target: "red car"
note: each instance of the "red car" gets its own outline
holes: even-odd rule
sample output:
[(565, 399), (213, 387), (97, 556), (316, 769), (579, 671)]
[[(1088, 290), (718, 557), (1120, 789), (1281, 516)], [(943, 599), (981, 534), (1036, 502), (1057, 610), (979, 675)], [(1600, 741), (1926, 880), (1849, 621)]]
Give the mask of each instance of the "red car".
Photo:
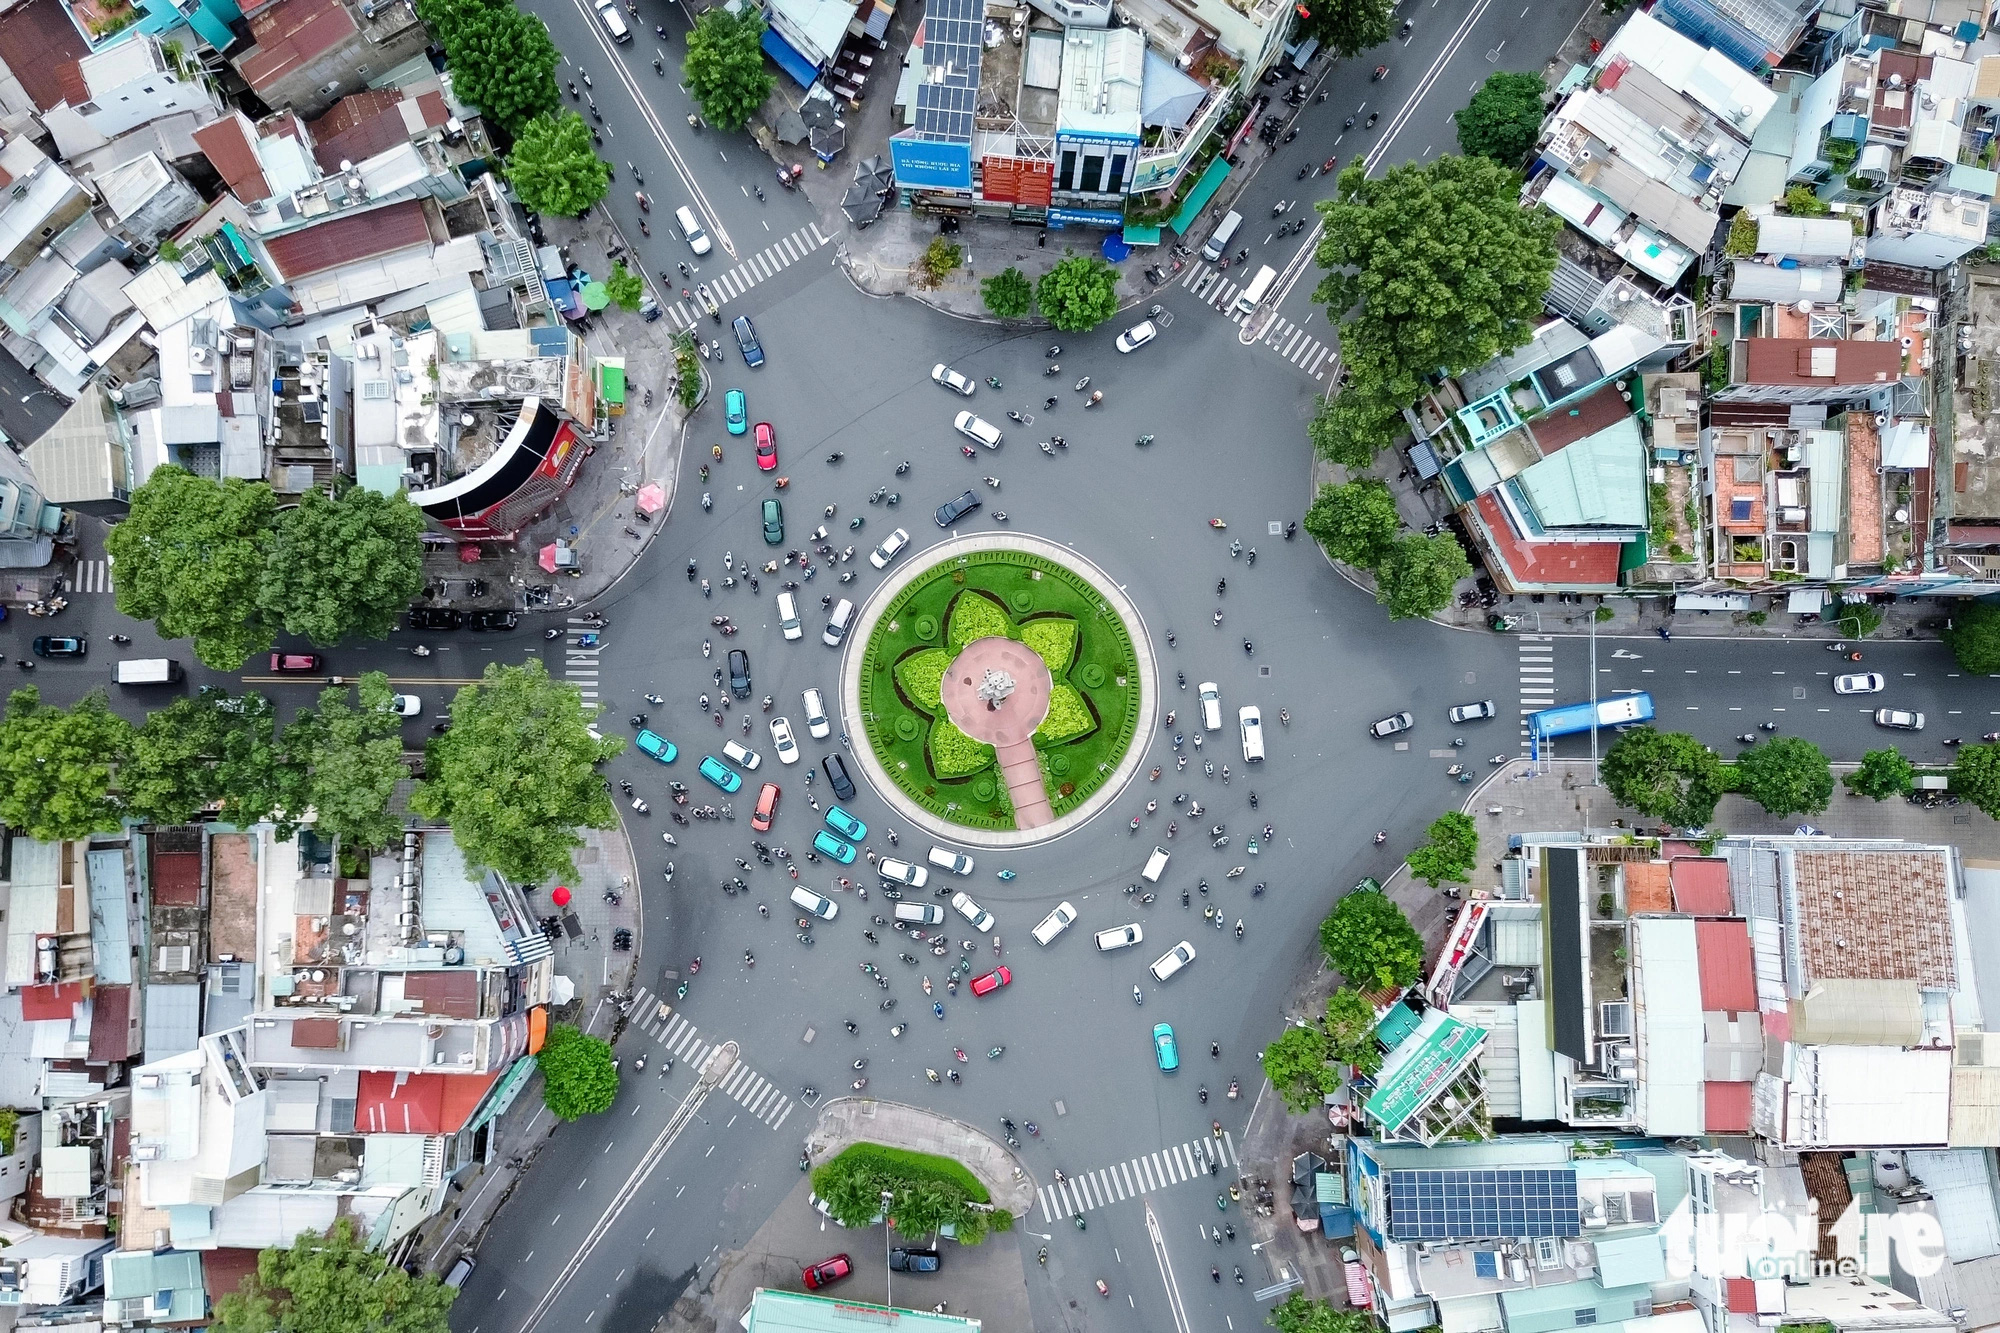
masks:
[(273, 652), (270, 656), (270, 671), (275, 672), (313, 672), (321, 669), (322, 659), (317, 654)]
[(761, 787), (751, 822), (752, 829), (761, 832), (769, 831), (773, 823), (780, 795), (780, 789), (777, 783), (766, 782)]
[(777, 467), (777, 454), (774, 428), (768, 422), (760, 422), (755, 424), (756, 459), (759, 470), (772, 471)]
[(972, 980), (970, 984), (971, 993), (975, 996), (983, 996), (1011, 983), (1012, 977), (1010, 968), (1002, 966), (990, 972)]
[(820, 1262), (803, 1270), (802, 1277), (805, 1286), (810, 1290), (817, 1290), (850, 1275), (853, 1270), (849, 1255), (842, 1253)]

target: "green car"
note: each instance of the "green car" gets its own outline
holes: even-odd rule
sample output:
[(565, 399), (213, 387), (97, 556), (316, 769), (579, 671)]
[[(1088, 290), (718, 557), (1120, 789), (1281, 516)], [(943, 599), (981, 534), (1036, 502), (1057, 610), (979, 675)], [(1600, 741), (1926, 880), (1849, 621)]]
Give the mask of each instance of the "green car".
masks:
[(731, 388), (725, 396), (726, 421), (728, 432), (733, 435), (742, 435), (747, 430), (747, 406), (745, 396), (741, 390)]
[(764, 539), (768, 545), (776, 546), (784, 541), (784, 522), (781, 504), (776, 498), (767, 498), (762, 503), (762, 518)]

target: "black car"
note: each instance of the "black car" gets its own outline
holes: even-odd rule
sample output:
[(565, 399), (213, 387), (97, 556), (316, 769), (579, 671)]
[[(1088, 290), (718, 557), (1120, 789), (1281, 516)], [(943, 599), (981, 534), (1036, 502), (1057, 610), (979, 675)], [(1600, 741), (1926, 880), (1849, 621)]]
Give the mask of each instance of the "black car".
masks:
[(935, 514), (937, 525), (941, 528), (947, 528), (964, 516), (981, 507), (982, 502), (972, 491), (967, 490), (954, 500), (938, 508)]
[(44, 657), (83, 657), (87, 655), (87, 640), (81, 637), (49, 636), (36, 636), (30, 645), (36, 655)]
[(515, 629), (520, 619), (516, 613), (509, 611), (479, 611), (471, 614), (466, 620), (466, 627), (473, 631), (505, 631)]
[(750, 696), (752, 686), (750, 668), (746, 650), (733, 649), (728, 652), (727, 665), (730, 688), (737, 698), (746, 699)]
[(417, 608), (410, 612), (409, 627), (413, 630), (449, 631), (459, 629), (466, 619), (461, 612), (445, 608)]
[(939, 1252), (933, 1249), (912, 1249), (896, 1248), (891, 1250), (889, 1258), (889, 1267), (891, 1271), (919, 1273), (935, 1273), (941, 1268), (941, 1258)]
[(822, 764), (828, 780), (837, 798), (844, 801), (855, 799), (856, 789), (847, 771), (843, 758), (837, 754), (829, 754), (823, 759)]

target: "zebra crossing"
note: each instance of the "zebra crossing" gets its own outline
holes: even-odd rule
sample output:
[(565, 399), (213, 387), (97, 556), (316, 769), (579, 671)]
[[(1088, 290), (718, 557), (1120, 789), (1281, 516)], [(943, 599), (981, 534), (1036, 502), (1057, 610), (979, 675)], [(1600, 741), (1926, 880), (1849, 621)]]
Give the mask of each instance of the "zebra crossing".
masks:
[[(1332, 374), (1338, 359), (1334, 349), (1305, 331), (1303, 327), (1281, 316), (1272, 319), (1257, 343), (1274, 351), (1315, 380), (1325, 380)], [(1240, 327), (1250, 317), (1235, 310), (1235, 303), (1244, 285), (1233, 280), (1228, 272), (1202, 261), (1193, 266), (1181, 280), (1180, 285), (1212, 308), (1224, 314)], [(1246, 264), (1239, 271), (1247, 278), (1256, 271)]]
[[(706, 1042), (692, 1023), (676, 1011), (661, 1019), (662, 1001), (642, 986), (635, 991), (632, 1013), (640, 1015), (633, 1024), (667, 1049), (691, 1070), (698, 1070), (719, 1043)], [(795, 1106), (793, 1100), (740, 1059), (718, 1088), (750, 1113), (776, 1132)]]
[(581, 646), (581, 636), (592, 629), (594, 622), (585, 617), (570, 616), (567, 623), (572, 627), (569, 633), (578, 636), (575, 640), (565, 635), (565, 655), (564, 678), (578, 687), (582, 700), (586, 703), (595, 703), (599, 697), (599, 656), (603, 647), (601, 637), (598, 646), (588, 648)]
[[(1209, 1179), (1208, 1154), (1212, 1149), (1209, 1137), (1200, 1137), (1153, 1152), (1147, 1153), (1103, 1169), (1089, 1171), (1040, 1188), (1037, 1193), (1044, 1225), (1057, 1218), (1073, 1216), (1198, 1178)], [(1217, 1148), (1222, 1164), (1233, 1168), (1240, 1165), (1230, 1133), (1225, 1132)]]
[(1554, 706), (1554, 648), (1552, 635), (1519, 635), (1517, 650), (1519, 679), (1520, 745), (1522, 754), (1530, 752), (1530, 742), (1526, 720), (1527, 715)]
[[(682, 279), (688, 291), (694, 291), (696, 281), (707, 281), (719, 303), (725, 304), (832, 242), (814, 223), (796, 230), (742, 262), (719, 278), (704, 278), (698, 269), (693, 279)], [(691, 328), (707, 315), (697, 299), (679, 301), (669, 308), (668, 314), (677, 327), (684, 330)]]
[(107, 559), (91, 559), (77, 561), (71, 593), (102, 593), (112, 591), (110, 564)]

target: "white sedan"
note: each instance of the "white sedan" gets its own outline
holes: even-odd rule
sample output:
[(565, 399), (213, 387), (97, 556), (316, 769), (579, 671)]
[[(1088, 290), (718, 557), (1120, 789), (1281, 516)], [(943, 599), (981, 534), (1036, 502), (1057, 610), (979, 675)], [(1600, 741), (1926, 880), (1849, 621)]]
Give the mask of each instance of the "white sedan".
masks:
[(942, 363), (938, 363), (932, 368), (931, 377), (935, 383), (953, 390), (964, 396), (972, 396), (976, 390), (976, 383)]
[(775, 751), (781, 763), (788, 765), (799, 761), (800, 752), (796, 744), (788, 718), (781, 716), (773, 716), (768, 725)]
[(391, 701), (391, 711), (403, 717), (421, 716), (422, 702), (418, 696), (406, 694), (394, 694)]
[(1140, 323), (1120, 334), (1116, 340), (1117, 350), (1121, 353), (1129, 353), (1153, 340), (1157, 335), (1158, 329), (1151, 319)]
[(951, 904), (980, 934), (993, 930), (995, 918), (967, 894), (961, 891), (953, 895)]
[(972, 412), (967, 411), (958, 413), (954, 421), (954, 429), (988, 449), (997, 449), (1002, 442), (1002, 432)]
[(905, 529), (897, 528), (870, 554), (870, 564), (877, 569), (884, 569), (909, 543), (909, 535)]
[(1885, 687), (1885, 678), (1879, 673), (1858, 673), (1838, 676), (1832, 681), (1835, 694), (1844, 695), (1870, 694), (1882, 691)]

